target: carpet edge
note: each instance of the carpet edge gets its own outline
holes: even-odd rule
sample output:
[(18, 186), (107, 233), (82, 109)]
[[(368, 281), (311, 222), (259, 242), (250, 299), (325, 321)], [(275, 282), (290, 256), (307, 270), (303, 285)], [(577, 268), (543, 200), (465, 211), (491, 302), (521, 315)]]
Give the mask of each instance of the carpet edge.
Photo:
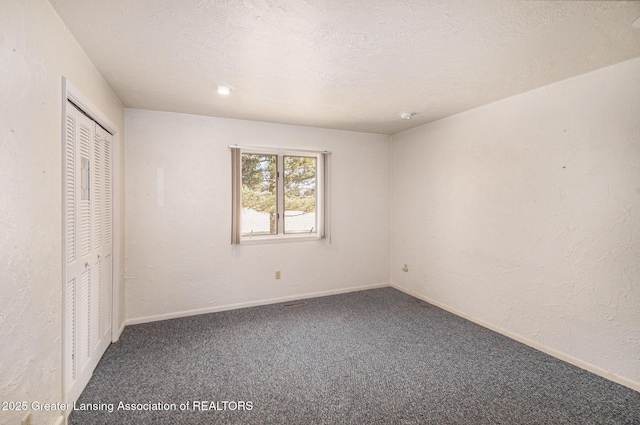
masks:
[(381, 288), (390, 287), (390, 283), (380, 283), (376, 284), (314, 292), (283, 297), (265, 299), (219, 306), (215, 306), (198, 309), (189, 310), (128, 319), (124, 320), (123, 329), (127, 326), (185, 317), (239, 309), (244, 308), (274, 304), (298, 300), (328, 296)]
[(476, 318), (447, 305), (422, 294), (408, 289), (390, 282), (389, 286), (411, 296), (443, 309), (455, 315), (463, 318), (490, 330), (494, 331), (507, 337), (551, 356), (585, 370), (615, 383), (622, 385), (635, 391), (640, 392), (640, 383), (619, 375), (563, 352), (529, 339), (518, 334)]

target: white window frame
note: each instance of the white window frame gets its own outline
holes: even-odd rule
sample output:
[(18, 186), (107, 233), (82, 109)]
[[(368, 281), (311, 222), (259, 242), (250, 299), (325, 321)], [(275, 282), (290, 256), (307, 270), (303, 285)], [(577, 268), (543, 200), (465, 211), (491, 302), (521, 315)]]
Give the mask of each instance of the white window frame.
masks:
[[(330, 202), (329, 189), (330, 185), (329, 172), (331, 152), (295, 149), (287, 149), (266, 147), (229, 145), (232, 155), (232, 230), (231, 241), (232, 245), (249, 244), (256, 244), (319, 240), (324, 239), (330, 241)], [(311, 157), (316, 157), (316, 224), (317, 230), (315, 234), (284, 234), (284, 176), (281, 174), (277, 182), (277, 192), (283, 195), (276, 197), (278, 203), (277, 209), (280, 213), (278, 220), (278, 234), (272, 235), (247, 236), (242, 234), (242, 153), (254, 154), (277, 155), (278, 169), (283, 171), (282, 163), (284, 156)]]

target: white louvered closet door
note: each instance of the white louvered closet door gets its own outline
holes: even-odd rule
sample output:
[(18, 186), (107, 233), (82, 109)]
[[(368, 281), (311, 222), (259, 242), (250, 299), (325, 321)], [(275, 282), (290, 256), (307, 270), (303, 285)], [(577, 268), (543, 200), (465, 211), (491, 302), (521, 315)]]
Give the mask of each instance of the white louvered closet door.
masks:
[(106, 131), (68, 102), (65, 131), (65, 244), (66, 254), (65, 277), (65, 385), (68, 403), (76, 400), (88, 382), (94, 369), (111, 340), (112, 240), (112, 187), (111, 162), (112, 138)]
[(92, 338), (94, 342), (94, 353), (98, 354), (95, 358), (97, 363), (111, 341), (111, 335), (112, 265), (112, 172), (111, 158), (112, 142), (112, 136), (101, 127), (96, 125), (93, 150), (94, 164), (93, 172), (95, 193), (93, 204), (93, 231), (94, 269), (96, 294), (93, 299), (94, 303), (92, 322), (93, 329)]

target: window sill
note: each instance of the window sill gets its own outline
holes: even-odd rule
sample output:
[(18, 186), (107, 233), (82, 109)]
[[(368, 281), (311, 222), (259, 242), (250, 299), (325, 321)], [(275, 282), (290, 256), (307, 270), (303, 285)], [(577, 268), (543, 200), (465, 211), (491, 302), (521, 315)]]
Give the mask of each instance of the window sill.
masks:
[(320, 239), (314, 235), (312, 236), (304, 234), (302, 235), (292, 235), (270, 236), (265, 236), (243, 237), (241, 241), (241, 245), (257, 245), (261, 244), (284, 243), (293, 242), (312, 241), (316, 241)]

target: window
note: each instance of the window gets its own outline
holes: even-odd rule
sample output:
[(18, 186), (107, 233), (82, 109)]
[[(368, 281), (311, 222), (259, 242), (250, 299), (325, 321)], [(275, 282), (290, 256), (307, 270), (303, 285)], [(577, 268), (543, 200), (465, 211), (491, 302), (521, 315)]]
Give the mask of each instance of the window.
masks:
[(316, 152), (289, 150), (280, 151), (264, 148), (243, 148), (231, 146), (233, 157), (233, 220), (232, 243), (236, 244), (242, 241), (256, 241), (292, 240), (304, 238), (326, 238), (327, 220), (327, 159), (328, 152)]
[(278, 181), (277, 156), (273, 155), (254, 154), (242, 153), (242, 236), (274, 235), (278, 233), (279, 214), (277, 210), (277, 185)]
[(283, 230), (285, 234), (307, 233), (310, 234), (317, 233), (316, 214), (317, 158), (312, 157), (292, 156), (284, 156), (283, 160), (284, 164), (283, 170), (284, 172), (283, 184), (284, 210)]

